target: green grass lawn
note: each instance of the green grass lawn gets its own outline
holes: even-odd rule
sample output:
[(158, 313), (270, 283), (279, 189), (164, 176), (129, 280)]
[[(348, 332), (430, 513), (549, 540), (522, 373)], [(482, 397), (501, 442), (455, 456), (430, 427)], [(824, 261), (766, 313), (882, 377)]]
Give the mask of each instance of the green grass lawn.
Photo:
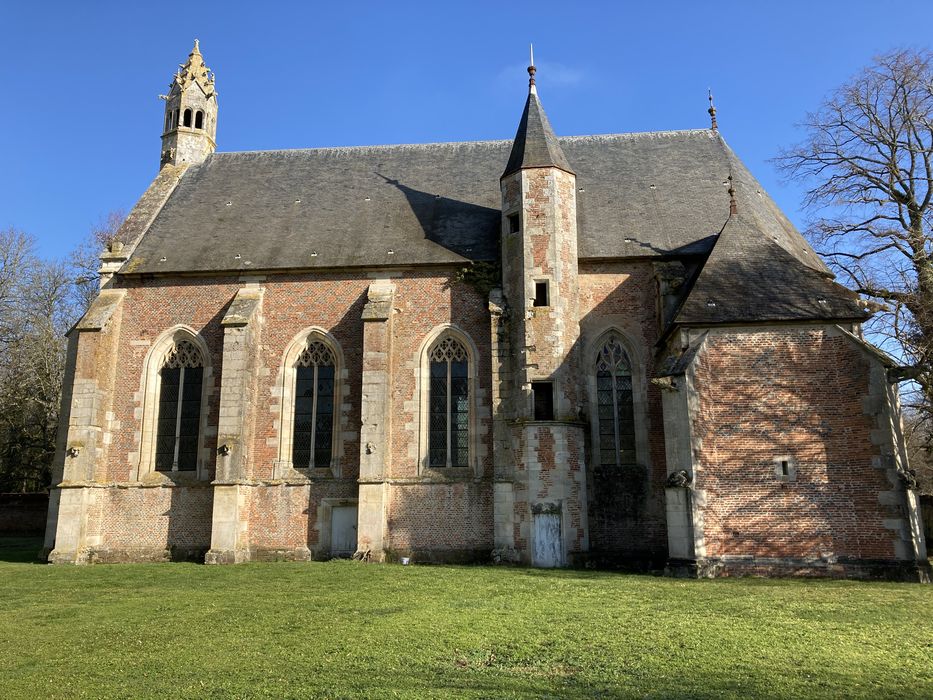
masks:
[(0, 540), (0, 698), (197, 698), (466, 697), (489, 698), (587, 697), (933, 697), (933, 587), (911, 584), (749, 579), (690, 581), (602, 572), (528, 570), (512, 568), (378, 565), (352, 562), (255, 564), (215, 567), (188, 564), (114, 565), (51, 567), (27, 562), (39, 541)]

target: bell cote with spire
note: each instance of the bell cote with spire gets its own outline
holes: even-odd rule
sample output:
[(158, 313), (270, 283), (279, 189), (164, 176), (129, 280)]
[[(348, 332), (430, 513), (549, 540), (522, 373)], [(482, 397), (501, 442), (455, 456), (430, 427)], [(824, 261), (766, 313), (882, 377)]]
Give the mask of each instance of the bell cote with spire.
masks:
[(213, 73), (205, 64), (199, 49), (199, 42), (195, 39), (194, 46), (185, 64), (180, 64), (170, 85), (169, 94), (160, 96), (165, 102), (160, 168), (168, 164), (198, 164), (216, 149), (217, 94), (215, 90)]

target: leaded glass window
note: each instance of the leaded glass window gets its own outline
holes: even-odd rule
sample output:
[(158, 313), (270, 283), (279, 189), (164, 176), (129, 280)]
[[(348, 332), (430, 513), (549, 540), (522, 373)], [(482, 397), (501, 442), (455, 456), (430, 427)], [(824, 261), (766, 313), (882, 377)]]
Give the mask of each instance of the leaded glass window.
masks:
[(469, 400), (468, 355), (464, 345), (452, 337), (445, 337), (434, 346), (429, 354), (430, 364), (429, 409), (429, 466), (433, 468), (464, 467), (469, 466)]
[(335, 367), (334, 354), (328, 346), (319, 341), (311, 341), (297, 359), (292, 461), (294, 468), (318, 467), (327, 468), (331, 466), (333, 446)]
[(197, 468), (203, 372), (203, 359), (200, 351), (193, 342), (186, 340), (177, 341), (167, 354), (160, 369), (160, 387), (158, 405), (155, 470), (160, 471), (191, 471)]
[(618, 338), (612, 334), (599, 351), (596, 363), (597, 412), (599, 435), (598, 446), (601, 466), (620, 466), (636, 463), (634, 412), (631, 367), (630, 361)]

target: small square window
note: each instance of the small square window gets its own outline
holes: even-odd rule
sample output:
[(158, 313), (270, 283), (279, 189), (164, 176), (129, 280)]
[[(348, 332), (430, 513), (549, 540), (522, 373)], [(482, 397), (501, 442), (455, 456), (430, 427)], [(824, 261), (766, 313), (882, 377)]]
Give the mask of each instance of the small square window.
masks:
[(792, 456), (778, 456), (773, 458), (774, 472), (777, 479), (784, 482), (792, 482), (796, 481), (796, 462)]
[(545, 307), (549, 306), (549, 286), (547, 281), (539, 281), (535, 283), (535, 293), (533, 302), (533, 306), (538, 307)]
[(532, 382), (532, 388), (534, 403), (534, 419), (543, 421), (554, 420), (554, 407), (553, 386), (553, 382)]
[(509, 233), (517, 233), (520, 229), (520, 218), (518, 213), (514, 213), (507, 216), (507, 220), (508, 230)]

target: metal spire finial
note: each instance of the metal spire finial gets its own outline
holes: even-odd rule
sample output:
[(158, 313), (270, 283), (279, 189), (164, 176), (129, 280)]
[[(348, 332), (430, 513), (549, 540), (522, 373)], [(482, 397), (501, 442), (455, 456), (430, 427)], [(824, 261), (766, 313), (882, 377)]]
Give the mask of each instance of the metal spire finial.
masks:
[(710, 106), (708, 110), (711, 120), (711, 129), (715, 131), (718, 130), (718, 127), (716, 115), (716, 111), (713, 100), (711, 89), (708, 89), (708, 97)]
[(535, 78), (536, 68), (534, 64), (533, 44), (530, 44), (530, 64), (527, 69), (529, 74), (529, 89), (530, 93), (536, 94), (536, 87)]

